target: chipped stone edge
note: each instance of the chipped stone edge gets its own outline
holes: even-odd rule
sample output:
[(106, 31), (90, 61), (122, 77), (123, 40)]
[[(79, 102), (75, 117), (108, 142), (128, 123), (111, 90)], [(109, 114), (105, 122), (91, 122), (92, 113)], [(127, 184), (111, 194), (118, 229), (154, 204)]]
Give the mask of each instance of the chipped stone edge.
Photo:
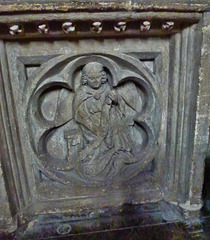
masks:
[(95, 2), (87, 1), (59, 1), (59, 3), (49, 1), (47, 2), (41, 2), (37, 1), (35, 2), (4, 2), (0, 2), (0, 13), (26, 12), (27, 11), (40, 12), (44, 11), (47, 12), (58, 11), (62, 12), (77, 11), (82, 11), (86, 10), (91, 11), (103, 11), (107, 10), (112, 11), (122, 10), (127, 11), (143, 11), (141, 10), (148, 11), (165, 11), (163, 10), (170, 11), (180, 11), (185, 12), (189, 11), (202, 12), (210, 10), (210, 4), (208, 1), (199, 3), (199, 1), (194, 3), (185, 2), (183, 3), (178, 2), (170, 3), (166, 3), (160, 2), (155, 3), (147, 2), (149, 3), (136, 1), (137, 2), (129, 1), (123, 1), (119, 2), (113, 1), (100, 1)]

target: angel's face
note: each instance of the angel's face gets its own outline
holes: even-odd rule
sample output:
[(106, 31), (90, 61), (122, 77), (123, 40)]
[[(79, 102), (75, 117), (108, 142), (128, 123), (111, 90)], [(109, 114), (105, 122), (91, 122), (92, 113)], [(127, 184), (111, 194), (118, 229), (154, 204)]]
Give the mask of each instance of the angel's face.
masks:
[(89, 63), (84, 67), (83, 72), (86, 76), (87, 85), (94, 89), (97, 89), (101, 87), (102, 83), (102, 81), (104, 77), (102, 73), (104, 73), (102, 64), (97, 63)]
[(91, 88), (96, 89), (100, 88), (102, 83), (101, 74), (101, 73), (97, 71), (98, 72), (94, 71), (90, 71), (87, 75), (87, 83)]

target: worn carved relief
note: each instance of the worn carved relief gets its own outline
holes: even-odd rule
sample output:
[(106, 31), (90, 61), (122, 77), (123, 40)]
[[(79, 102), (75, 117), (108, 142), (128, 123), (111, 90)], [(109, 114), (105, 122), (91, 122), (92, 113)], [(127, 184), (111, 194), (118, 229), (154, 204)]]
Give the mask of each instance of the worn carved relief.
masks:
[(32, 146), (37, 157), (36, 162), (41, 172), (50, 178), (66, 184), (99, 184), (124, 182), (149, 168), (158, 147), (158, 139), (161, 126), (161, 100), (158, 85), (155, 77), (151, 71), (138, 60), (125, 54), (104, 54), (97, 53), (91, 54), (68, 56), (60, 56), (46, 63), (37, 74), (35, 79), (31, 79), (26, 87), (28, 107), (27, 116), (28, 128)]

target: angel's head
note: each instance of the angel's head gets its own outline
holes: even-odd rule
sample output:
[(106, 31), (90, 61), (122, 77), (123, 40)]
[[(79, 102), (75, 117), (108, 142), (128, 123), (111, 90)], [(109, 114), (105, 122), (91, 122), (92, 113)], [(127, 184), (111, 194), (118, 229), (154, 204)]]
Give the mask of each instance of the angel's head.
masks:
[(82, 78), (81, 80), (83, 85), (87, 85), (94, 89), (96, 89), (100, 88), (103, 83), (107, 82), (107, 75), (105, 71), (104, 70), (103, 65), (97, 62), (92, 62), (87, 64), (83, 67), (82, 74)]

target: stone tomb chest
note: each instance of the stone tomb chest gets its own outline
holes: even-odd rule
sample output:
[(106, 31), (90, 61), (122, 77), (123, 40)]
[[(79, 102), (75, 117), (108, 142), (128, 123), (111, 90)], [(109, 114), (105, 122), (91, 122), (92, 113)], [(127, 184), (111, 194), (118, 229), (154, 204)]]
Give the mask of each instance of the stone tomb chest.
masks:
[(19, 5), (3, 1), (1, 5), (0, 30), (0, 79), (1, 115), (0, 119), (1, 135), (1, 167), (0, 184), (2, 200), (0, 222), (3, 229), (10, 232), (19, 227), (25, 227), (29, 233), (41, 228), (40, 225), (51, 223), (51, 232), (47, 236), (91, 231), (91, 220), (95, 230), (103, 230), (108, 228), (93, 221), (97, 218), (107, 218), (114, 212), (119, 213), (125, 204), (142, 206), (141, 212), (146, 212), (145, 208), (160, 209), (166, 220), (175, 221), (182, 219), (197, 217), (202, 204), (201, 197), (203, 178), (204, 161), (208, 140), (207, 89), (207, 61), (204, 49), (201, 57), (202, 36), (204, 48), (207, 41), (201, 31), (207, 24), (208, 14), (203, 14), (208, 4), (187, 5), (166, 4), (170, 12), (164, 11), (164, 6), (160, 4), (152, 7), (148, 4), (124, 2), (115, 3), (111, 1), (93, 3), (64, 2), (54, 4), (49, 2), (36, 4), (29, 1)]

